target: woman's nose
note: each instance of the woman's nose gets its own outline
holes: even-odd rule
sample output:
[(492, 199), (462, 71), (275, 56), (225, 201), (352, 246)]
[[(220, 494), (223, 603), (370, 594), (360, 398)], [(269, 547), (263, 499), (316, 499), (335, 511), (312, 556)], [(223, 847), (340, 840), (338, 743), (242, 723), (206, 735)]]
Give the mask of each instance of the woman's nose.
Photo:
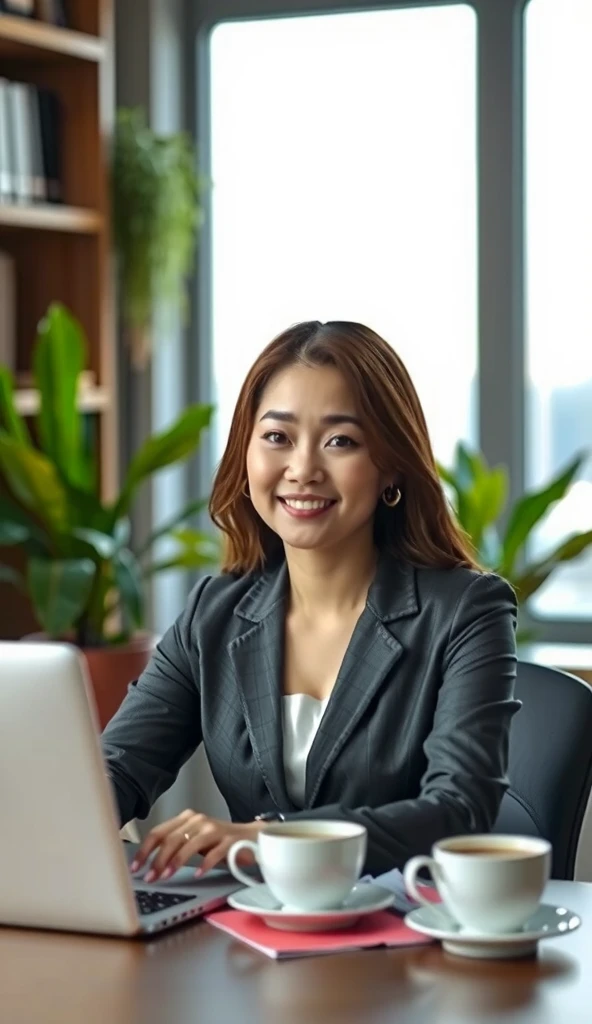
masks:
[(317, 453), (312, 447), (306, 446), (296, 447), (292, 449), (289, 464), (286, 470), (286, 478), (293, 481), (301, 484), (313, 482), (321, 482), (324, 477), (324, 471)]

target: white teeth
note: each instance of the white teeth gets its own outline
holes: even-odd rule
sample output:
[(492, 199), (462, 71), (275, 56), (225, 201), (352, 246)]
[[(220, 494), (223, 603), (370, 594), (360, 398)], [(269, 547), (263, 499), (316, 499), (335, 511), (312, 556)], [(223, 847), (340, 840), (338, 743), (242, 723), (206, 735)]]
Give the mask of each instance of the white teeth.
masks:
[(316, 510), (325, 508), (333, 503), (329, 500), (307, 500), (287, 499), (283, 499), (288, 506), (296, 510)]

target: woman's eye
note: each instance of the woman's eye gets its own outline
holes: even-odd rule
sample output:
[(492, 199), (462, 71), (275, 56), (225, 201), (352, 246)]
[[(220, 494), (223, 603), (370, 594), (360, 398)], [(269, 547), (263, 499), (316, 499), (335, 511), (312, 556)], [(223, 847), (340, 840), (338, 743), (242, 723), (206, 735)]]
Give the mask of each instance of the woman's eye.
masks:
[(345, 435), (338, 435), (332, 438), (331, 438), (327, 445), (330, 447), (336, 447), (340, 448), (353, 447), (358, 447), (358, 443), (351, 438)]
[(284, 433), (277, 431), (270, 431), (263, 434), (263, 439), (275, 445), (283, 443), (286, 441), (286, 436)]

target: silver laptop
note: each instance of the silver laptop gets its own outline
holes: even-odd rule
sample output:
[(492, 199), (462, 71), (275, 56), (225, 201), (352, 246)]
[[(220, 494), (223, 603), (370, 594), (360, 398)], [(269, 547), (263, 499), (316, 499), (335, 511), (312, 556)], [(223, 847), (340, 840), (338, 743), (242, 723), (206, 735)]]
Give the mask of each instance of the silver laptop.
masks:
[(130, 874), (119, 830), (114, 798), (104, 769), (93, 702), (82, 658), (76, 648), (65, 644), (0, 642), (0, 825), (1, 829), (0, 924), (119, 935), (154, 934), (223, 904), (229, 894), (241, 887), (226, 871), (214, 870), (202, 879), (194, 879), (194, 869), (184, 868), (167, 882), (148, 884)]

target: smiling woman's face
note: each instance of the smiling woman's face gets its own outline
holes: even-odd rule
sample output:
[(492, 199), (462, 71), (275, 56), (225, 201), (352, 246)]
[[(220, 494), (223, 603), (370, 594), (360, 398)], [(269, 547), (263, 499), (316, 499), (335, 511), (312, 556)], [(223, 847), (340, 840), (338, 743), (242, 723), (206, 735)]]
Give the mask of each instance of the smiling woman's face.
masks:
[(318, 549), (340, 546), (357, 538), (366, 541), (372, 534), (374, 512), (382, 491), (391, 481), (383, 476), (372, 461), (352, 394), (342, 374), (332, 366), (310, 367), (297, 363), (274, 376), (267, 385), (256, 413), (253, 430), (247, 453), (247, 471), (250, 495), (255, 510), (288, 547), (299, 549)]

